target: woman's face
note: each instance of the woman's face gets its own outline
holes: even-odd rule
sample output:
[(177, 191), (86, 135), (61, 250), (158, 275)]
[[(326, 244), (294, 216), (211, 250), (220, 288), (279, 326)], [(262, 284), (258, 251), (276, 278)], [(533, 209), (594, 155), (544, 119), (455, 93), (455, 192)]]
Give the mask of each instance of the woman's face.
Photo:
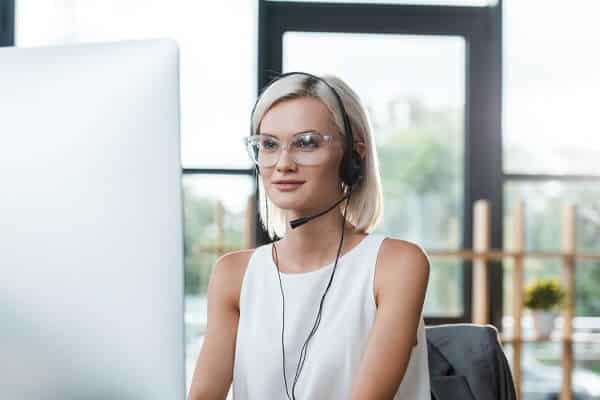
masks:
[[(260, 172), (267, 195), (274, 204), (281, 209), (290, 211), (294, 214), (301, 214), (321, 209), (328, 206), (342, 195), (339, 167), (343, 154), (343, 137), (333, 122), (326, 106), (317, 99), (308, 97), (282, 101), (274, 106), (266, 112), (260, 124), (259, 133), (272, 135), (278, 138), (282, 144), (290, 143), (294, 134), (309, 130), (317, 131), (322, 134), (330, 134), (334, 136), (334, 140), (324, 146), (327, 156), (321, 164), (308, 166), (296, 163), (288, 151), (281, 150), (279, 159), (275, 165), (270, 167), (260, 167)], [(274, 182), (279, 180), (296, 180), (304, 182), (291, 190), (277, 186)]]

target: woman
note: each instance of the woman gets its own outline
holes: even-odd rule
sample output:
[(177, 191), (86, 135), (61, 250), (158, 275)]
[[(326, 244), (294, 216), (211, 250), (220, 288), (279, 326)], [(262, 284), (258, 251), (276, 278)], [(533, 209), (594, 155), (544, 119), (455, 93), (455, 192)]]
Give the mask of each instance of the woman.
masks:
[[(246, 140), (250, 155), (257, 166), (261, 222), (272, 238), (276, 235), (282, 239), (253, 249), (227, 253), (216, 261), (209, 284), (207, 331), (190, 387), (189, 400), (224, 399), (233, 380), (233, 398), (237, 400), (274, 399), (430, 400), (426, 339), (422, 312), (429, 276), (429, 260), (423, 250), (414, 243), (371, 232), (382, 216), (382, 193), (372, 129), (364, 107), (356, 94), (340, 78), (295, 72), (279, 76), (262, 91), (252, 113), (251, 135)], [(298, 218), (319, 215), (292, 229), (290, 223)]]

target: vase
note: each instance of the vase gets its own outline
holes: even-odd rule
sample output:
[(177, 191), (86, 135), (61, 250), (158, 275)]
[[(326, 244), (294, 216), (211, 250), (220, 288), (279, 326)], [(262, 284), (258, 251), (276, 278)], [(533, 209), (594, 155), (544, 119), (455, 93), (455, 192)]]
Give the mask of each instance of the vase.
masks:
[(554, 310), (534, 309), (532, 312), (534, 328), (536, 333), (536, 336), (544, 338), (548, 338), (552, 332), (554, 328), (555, 319), (558, 315), (558, 312)]

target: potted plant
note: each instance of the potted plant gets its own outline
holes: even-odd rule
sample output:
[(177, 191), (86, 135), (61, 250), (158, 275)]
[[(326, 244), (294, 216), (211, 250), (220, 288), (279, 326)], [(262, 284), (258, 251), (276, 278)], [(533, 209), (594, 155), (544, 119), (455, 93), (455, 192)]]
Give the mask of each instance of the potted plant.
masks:
[(553, 329), (555, 320), (558, 315), (557, 307), (561, 306), (565, 297), (565, 293), (558, 279), (547, 279), (541, 278), (534, 281), (525, 288), (524, 306), (532, 311), (534, 326), (537, 336), (542, 337), (549, 337)]

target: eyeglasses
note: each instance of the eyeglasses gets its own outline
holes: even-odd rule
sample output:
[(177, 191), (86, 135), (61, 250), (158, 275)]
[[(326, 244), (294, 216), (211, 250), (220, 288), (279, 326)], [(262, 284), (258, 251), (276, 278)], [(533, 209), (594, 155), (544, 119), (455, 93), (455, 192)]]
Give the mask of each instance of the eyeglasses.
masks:
[(307, 131), (294, 135), (292, 141), (286, 144), (282, 144), (280, 140), (273, 136), (264, 134), (252, 135), (243, 138), (248, 154), (255, 164), (261, 167), (270, 167), (275, 165), (278, 161), (283, 149), (287, 149), (294, 161), (299, 164), (308, 166), (321, 164), (327, 160), (329, 153), (327, 150), (327, 145), (333, 142), (337, 137), (329, 134), (322, 134), (316, 131)]

